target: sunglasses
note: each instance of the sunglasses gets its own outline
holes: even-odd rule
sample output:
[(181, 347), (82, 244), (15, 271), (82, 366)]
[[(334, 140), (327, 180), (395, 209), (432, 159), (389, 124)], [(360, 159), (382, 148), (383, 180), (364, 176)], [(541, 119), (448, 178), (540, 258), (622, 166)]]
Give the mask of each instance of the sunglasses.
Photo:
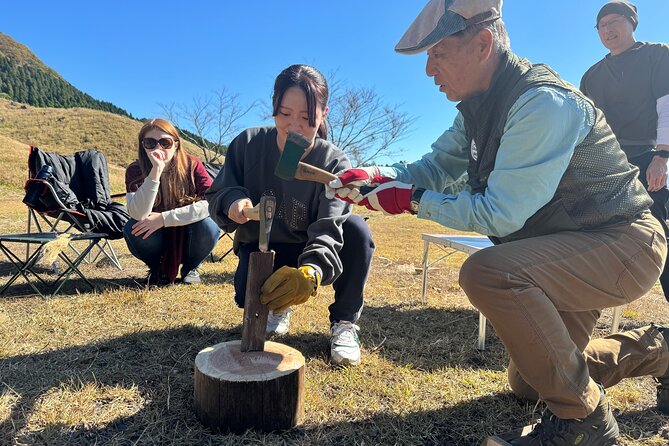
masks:
[(175, 141), (170, 138), (160, 138), (159, 140), (152, 138), (142, 138), (142, 144), (145, 149), (150, 150), (155, 149), (158, 144), (164, 149), (169, 149), (173, 146)]

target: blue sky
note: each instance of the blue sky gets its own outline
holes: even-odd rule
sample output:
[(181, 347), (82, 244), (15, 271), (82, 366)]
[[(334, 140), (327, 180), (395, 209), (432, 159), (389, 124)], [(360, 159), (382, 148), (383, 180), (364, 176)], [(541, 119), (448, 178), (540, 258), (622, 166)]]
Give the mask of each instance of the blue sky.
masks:
[[(155, 117), (161, 114), (159, 103), (189, 103), (194, 96), (202, 96), (222, 87), (241, 96), (242, 101), (269, 100), (275, 75), (292, 63), (309, 63), (326, 74), (337, 71), (337, 78), (353, 86), (374, 88), (387, 104), (400, 104), (402, 110), (416, 117), (412, 132), (398, 147), (403, 150), (402, 160), (414, 161), (430, 150), (430, 145), (452, 122), (457, 110), (424, 74), (426, 55), (404, 56), (393, 52), (394, 45), (425, 4), (427, 0), (341, 0), (325, 2), (314, 0), (275, 1), (265, 0), (174, 1), (154, 2), (120, 0), (101, 4), (89, 1), (14, 1), (3, 2), (0, 18), (0, 31), (28, 46), (41, 59), (76, 87), (98, 99), (109, 101), (138, 117)], [(504, 3), (503, 12), (514, 52), (533, 61), (548, 63), (568, 81), (578, 84), (584, 71), (606, 54), (594, 28), (596, 14), (605, 0), (520, 1), (509, 0)], [(637, 40), (669, 42), (669, 0), (636, 0), (641, 20), (636, 32)], [(258, 111), (244, 119), (244, 126), (268, 125)]]

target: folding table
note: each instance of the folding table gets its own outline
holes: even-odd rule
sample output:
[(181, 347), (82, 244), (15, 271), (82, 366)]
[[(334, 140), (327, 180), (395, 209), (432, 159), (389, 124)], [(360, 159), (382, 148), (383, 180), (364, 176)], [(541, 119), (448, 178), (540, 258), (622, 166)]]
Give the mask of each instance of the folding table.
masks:
[[(35, 271), (35, 267), (42, 256), (47, 243), (56, 239), (60, 234), (56, 232), (46, 232), (42, 233), (32, 233), (0, 235), (0, 249), (17, 269), (14, 274), (0, 290), (1, 296), (18, 277), (22, 276), (35, 292), (41, 296), (57, 294), (73, 272), (77, 274), (87, 285), (94, 289), (93, 285), (82, 273), (79, 269), (79, 265), (90, 251), (94, 247), (102, 240), (106, 238), (108, 234), (98, 233), (79, 233), (69, 234), (69, 241), (89, 241), (73, 260), (64, 251), (59, 253), (58, 257), (64, 261), (67, 266), (61, 274), (54, 280), (50, 282), (42, 277)], [(25, 245), (34, 244), (39, 247), (24, 261), (9, 248), (14, 244), (21, 244)], [(46, 290), (45, 294), (37, 287), (34, 279), (40, 282)]]
[[(482, 236), (463, 235), (431, 234), (424, 233), (421, 236), (424, 242), (424, 246), (422, 270), (422, 293), (421, 300), (422, 304), (426, 304), (427, 284), (427, 271), (430, 266), (448, 257), (457, 252), (463, 252), (470, 255), (479, 250), (484, 249), (493, 245), (489, 238)], [(486, 317), (479, 312), (479, 321), (477, 345), (477, 349), (481, 350), (485, 350)], [(621, 314), (622, 306), (614, 307), (611, 328), (611, 334), (617, 333), (619, 327), (619, 323)], [(430, 244), (434, 244), (445, 252), (445, 254), (433, 261), (429, 262), (429, 250)]]

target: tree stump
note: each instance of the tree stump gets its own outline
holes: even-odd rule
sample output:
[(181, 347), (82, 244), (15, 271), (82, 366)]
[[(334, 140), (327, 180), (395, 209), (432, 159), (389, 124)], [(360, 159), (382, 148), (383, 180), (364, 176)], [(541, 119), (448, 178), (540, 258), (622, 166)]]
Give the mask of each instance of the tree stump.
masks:
[(283, 344), (269, 341), (265, 342), (264, 351), (240, 352), (241, 340), (218, 343), (199, 352), (195, 360), (195, 388), (194, 395), (196, 415), (204, 425), (225, 432), (231, 431), (239, 433), (251, 428), (269, 431), (290, 429), (301, 423), (304, 412), (304, 357), (300, 352)]

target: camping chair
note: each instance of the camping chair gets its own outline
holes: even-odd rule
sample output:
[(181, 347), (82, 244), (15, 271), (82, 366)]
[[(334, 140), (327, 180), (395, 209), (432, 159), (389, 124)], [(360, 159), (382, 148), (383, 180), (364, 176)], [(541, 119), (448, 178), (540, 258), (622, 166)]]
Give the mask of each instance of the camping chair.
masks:
[[(205, 168), (212, 181), (223, 171), (225, 165), (211, 162), (205, 162)], [(217, 261), (221, 261), (229, 254), (234, 250), (231, 244), (231, 247), (222, 255), (217, 259), (215, 259), (213, 250), (209, 257), (211, 262)], [(224, 238), (228, 238), (230, 242), (233, 242), (233, 238), (229, 232), (223, 231), (219, 236), (219, 241)]]
[[(54, 153), (44, 152), (35, 147), (31, 146), (28, 160), (29, 176), (25, 186), (26, 194), (23, 201), (28, 207), (27, 232), (65, 232), (78, 231), (84, 233), (96, 233), (106, 235), (97, 246), (99, 250), (93, 259), (87, 259), (91, 263), (95, 262), (101, 254), (108, 258), (116, 268), (121, 269), (120, 263), (109, 240), (123, 238), (123, 227), (130, 217), (125, 206), (111, 199), (125, 194), (111, 195), (107, 162), (103, 154), (96, 150), (80, 151), (71, 156), (65, 156)], [(75, 246), (69, 244), (70, 248), (79, 253)], [(29, 246), (26, 255), (30, 252)]]

